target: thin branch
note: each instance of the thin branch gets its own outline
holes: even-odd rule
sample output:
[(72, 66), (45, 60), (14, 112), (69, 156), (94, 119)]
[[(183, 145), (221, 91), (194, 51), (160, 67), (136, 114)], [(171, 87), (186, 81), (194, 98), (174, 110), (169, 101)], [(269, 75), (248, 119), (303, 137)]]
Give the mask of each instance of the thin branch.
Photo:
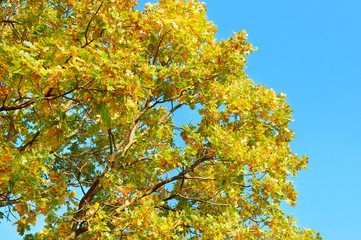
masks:
[(177, 194), (177, 196), (187, 200), (199, 202), (206, 204), (208, 204), (218, 206), (230, 206), (228, 207), (232, 206), (229, 204), (225, 204), (212, 202), (200, 199), (192, 198), (187, 197), (179, 194)]
[(114, 153), (113, 152), (113, 149), (112, 136), (111, 128), (109, 128), (108, 131), (109, 144), (110, 150), (110, 154)]
[(134, 161), (128, 163), (124, 163), (118, 167), (120, 168), (118, 169), (123, 169), (125, 168), (133, 165), (140, 162), (151, 159), (152, 158), (146, 157), (142, 157), (144, 158), (140, 158)]
[(85, 35), (85, 41), (86, 41), (84, 46), (81, 47), (83, 48), (91, 43), (93, 41), (89, 42), (88, 39), (88, 34), (90, 26), (93, 20), (98, 13), (103, 4), (103, 1), (98, 8), (95, 13), (90, 20), (86, 28)]
[(160, 208), (174, 212), (179, 212), (179, 209), (178, 211), (167, 206), (162, 205), (160, 206), (156, 206), (156, 208)]
[(158, 43), (156, 50), (156, 52), (153, 58), (152, 65), (154, 65), (158, 56), (159, 52), (160, 46), (165, 37), (172, 29), (168, 30), (165, 34), (164, 33)]
[(184, 93), (188, 91), (188, 89), (183, 89), (185, 90), (182, 90), (180, 94), (178, 96), (168, 99), (160, 101), (157, 101), (153, 104), (159, 104), (171, 101), (174, 101), (182, 97)]
[[(97, 39), (95, 38), (94, 38), (91, 40), (86, 44), (81, 47), (82, 48), (84, 48), (90, 44)], [(102, 29), (100, 33), (99, 32), (98, 37), (102, 35), (106, 29)], [(71, 55), (70, 59), (72, 57)]]
[[(94, 79), (91, 79), (91, 80), (82, 86), (80, 88), (78, 85), (78, 81), (74, 88), (68, 91), (61, 94), (57, 95), (54, 96), (50, 94), (52, 96), (46, 96), (41, 99), (44, 100), (54, 100), (61, 97), (65, 96), (73, 92), (78, 89), (83, 88), (87, 85), (91, 83)], [(34, 99), (30, 99), (30, 100), (26, 102), (16, 106), (12, 106), (6, 107), (4, 106), (0, 107), (0, 112), (3, 111), (9, 111), (21, 109), (25, 108), (35, 103), (35, 101)]]
[(8, 96), (7, 94), (2, 102), (2, 108), (4, 108), (5, 107), (5, 103)]
[[(185, 177), (185, 179), (189, 180), (193, 180), (208, 181), (219, 181), (219, 180), (215, 178), (199, 177)], [(250, 185), (245, 185), (240, 183), (234, 182), (231, 183), (234, 184), (243, 188), (248, 188), (253, 186)]]
[(18, 24), (23, 25), (22, 23), (16, 21), (8, 20), (1, 20), (0, 23), (9, 23), (16, 34), (20, 40), (21, 41), (23, 41), (22, 35), (21, 34), (16, 28), (14, 24), (14, 23)]
[(206, 156), (196, 160), (188, 169), (184, 170), (177, 175), (173, 177), (159, 182), (153, 185), (154, 186), (147, 191), (142, 194), (135, 197), (129, 201), (125, 203), (117, 209), (117, 211), (121, 211), (123, 210), (137, 201), (155, 192), (160, 188), (165, 185), (171, 182), (181, 179), (187, 174), (190, 172), (191, 172), (200, 164), (210, 159), (210, 157)]
[(37, 136), (38, 137), (40, 133), (40, 131), (37, 131), (31, 140), (24, 145), (20, 147), (19, 148), (19, 152), (22, 153), (26, 150), (26, 148), (31, 146), (36, 140)]
[(0, 108), (0, 112), (3, 111), (9, 111), (21, 109), (25, 108), (33, 104), (34, 103), (36, 102), (34, 100), (30, 100), (22, 104), (16, 106), (12, 106), (8, 107), (3, 106)]
[(13, 23), (23, 25), (22, 23), (16, 21), (10, 20), (0, 20), (0, 23), (6, 23), (15, 24)]

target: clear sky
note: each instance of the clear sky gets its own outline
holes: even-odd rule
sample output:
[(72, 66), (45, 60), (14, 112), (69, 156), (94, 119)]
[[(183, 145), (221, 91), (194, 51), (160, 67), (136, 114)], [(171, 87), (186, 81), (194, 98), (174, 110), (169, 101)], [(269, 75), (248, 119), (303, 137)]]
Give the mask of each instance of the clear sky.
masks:
[(276, 91), (287, 94), (287, 100), (294, 112), (295, 121), (291, 124), (297, 138), (291, 144), (292, 151), (310, 156), (309, 170), (301, 172), (294, 180), (299, 193), (298, 206), (284, 209), (298, 219), (298, 225), (319, 231), (325, 240), (361, 240), (361, 206), (361, 83), (361, 1), (353, 0), (337, 1), (333, 0), (206, 0), (209, 19), (213, 21), (219, 28), (218, 39), (225, 39), (234, 31), (245, 29), (249, 35), (249, 41), (260, 49), (248, 57), (247, 72), (256, 83), (266, 85)]
[[(247, 72), (256, 84), (262, 84), (286, 94), (288, 102), (295, 112), (292, 127), (296, 134), (296, 138), (291, 145), (292, 150), (300, 155), (304, 154), (310, 156), (309, 169), (302, 171), (294, 180), (299, 194), (298, 205), (293, 208), (285, 206), (284, 210), (297, 218), (299, 226), (318, 230), (325, 240), (361, 240), (361, 173), (361, 13), (361, 1), (353, 0), (337, 1), (333, 0), (203, 0), (207, 4), (209, 20), (213, 21), (219, 28), (218, 39), (226, 39), (234, 31), (247, 30), (250, 42), (260, 49), (248, 57)], [(0, 223), (1, 239), (17, 240), (16, 228), (6, 223)], [(140, 1), (141, 5), (149, 1)]]

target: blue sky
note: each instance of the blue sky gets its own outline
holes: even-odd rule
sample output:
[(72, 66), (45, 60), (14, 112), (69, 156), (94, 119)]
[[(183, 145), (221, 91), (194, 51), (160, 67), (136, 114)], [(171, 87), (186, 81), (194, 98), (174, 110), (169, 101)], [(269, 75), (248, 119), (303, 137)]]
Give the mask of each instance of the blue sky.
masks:
[(248, 57), (247, 72), (256, 84), (263, 84), (276, 91), (287, 94), (287, 100), (294, 112), (295, 121), (291, 125), (296, 137), (291, 146), (293, 152), (310, 156), (309, 170), (301, 172), (294, 180), (299, 194), (298, 204), (295, 208), (285, 207), (285, 211), (297, 218), (299, 226), (318, 230), (325, 240), (360, 240), (361, 218), (361, 181), (360, 177), (361, 161), (361, 28), (361, 1), (309, 0), (296, 1), (292, 0), (228, 0), (222, 1), (206, 0), (209, 18), (219, 27), (218, 39), (225, 39), (234, 31), (246, 30), (249, 35), (249, 41), (259, 49)]
[[(294, 180), (299, 194), (298, 205), (293, 208), (285, 206), (284, 210), (297, 218), (299, 226), (318, 230), (325, 240), (361, 240), (360, 230), (361, 226), (361, 180), (360, 176), (361, 162), (361, 26), (361, 1), (351, 0), (338, 1), (334, 0), (223, 0), (204, 0), (208, 9), (208, 18), (218, 26), (217, 39), (226, 39), (234, 31), (246, 30), (249, 35), (249, 41), (259, 49), (248, 57), (247, 72), (256, 84), (262, 84), (286, 94), (288, 102), (294, 110), (292, 128), (296, 133), (296, 138), (291, 145), (292, 150), (300, 155), (304, 154), (310, 156), (309, 169), (302, 171)], [(7, 223), (0, 223), (0, 232), (8, 234), (5, 239), (18, 239), (15, 228)], [(139, 1), (143, 4), (149, 1)]]

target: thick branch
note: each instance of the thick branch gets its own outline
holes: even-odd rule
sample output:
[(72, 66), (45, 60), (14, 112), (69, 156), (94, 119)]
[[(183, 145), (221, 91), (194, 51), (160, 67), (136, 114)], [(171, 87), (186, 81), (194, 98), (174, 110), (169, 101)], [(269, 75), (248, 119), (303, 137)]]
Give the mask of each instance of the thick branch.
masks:
[(118, 150), (126, 143), (128, 143), (123, 150), (121, 157), (125, 157), (126, 154), (134, 142), (135, 132), (139, 124), (141, 118), (151, 106), (149, 106), (149, 100), (145, 105), (141, 112), (138, 114), (129, 128), (126, 135), (121, 142), (116, 145), (110, 157), (107, 161), (107, 164), (103, 171), (99, 176), (94, 182), (90, 188), (79, 202), (78, 210), (74, 217), (74, 219), (71, 224), (72, 231), (65, 240), (70, 240), (75, 239), (78, 225), (78, 221), (85, 216), (89, 206), (97, 193), (102, 189), (102, 181), (106, 173), (108, 173), (113, 167)]

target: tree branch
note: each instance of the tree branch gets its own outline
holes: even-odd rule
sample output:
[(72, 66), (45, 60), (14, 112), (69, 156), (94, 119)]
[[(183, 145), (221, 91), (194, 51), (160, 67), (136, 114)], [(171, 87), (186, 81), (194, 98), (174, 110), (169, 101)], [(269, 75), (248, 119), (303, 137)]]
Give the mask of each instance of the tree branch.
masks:
[(26, 150), (26, 148), (30, 146), (35, 142), (37, 137), (39, 136), (40, 132), (41, 131), (37, 131), (31, 140), (24, 145), (20, 147), (19, 148), (19, 152), (22, 153)]
[(155, 54), (153, 58), (152, 65), (154, 65), (158, 56), (159, 52), (160, 46), (165, 37), (172, 29), (168, 30), (165, 34), (164, 33), (158, 43)]
[(219, 206), (232, 206), (229, 204), (224, 204), (220, 203), (210, 202), (206, 200), (198, 199), (194, 198), (190, 198), (179, 194), (175, 195), (177, 196), (187, 200), (199, 202), (212, 205)]
[(103, 1), (98, 8), (95, 13), (92, 17), (87, 25), (85, 33), (85, 45), (84, 45), (80, 48), (83, 48), (90, 44), (93, 40), (92, 39), (89, 43), (88, 36), (88, 34), (90, 26), (93, 20), (98, 13), (103, 4)]
[(169, 183), (183, 178), (188, 173), (193, 171), (195, 167), (196, 167), (203, 162), (208, 160), (211, 159), (210, 157), (206, 156), (203, 157), (197, 160), (186, 170), (184, 170), (177, 175), (171, 178), (167, 179), (164, 180), (157, 183), (151, 188), (147, 191), (142, 194), (135, 197), (118, 208), (117, 211), (121, 211), (123, 210), (137, 201), (155, 192), (160, 188), (165, 185)]

